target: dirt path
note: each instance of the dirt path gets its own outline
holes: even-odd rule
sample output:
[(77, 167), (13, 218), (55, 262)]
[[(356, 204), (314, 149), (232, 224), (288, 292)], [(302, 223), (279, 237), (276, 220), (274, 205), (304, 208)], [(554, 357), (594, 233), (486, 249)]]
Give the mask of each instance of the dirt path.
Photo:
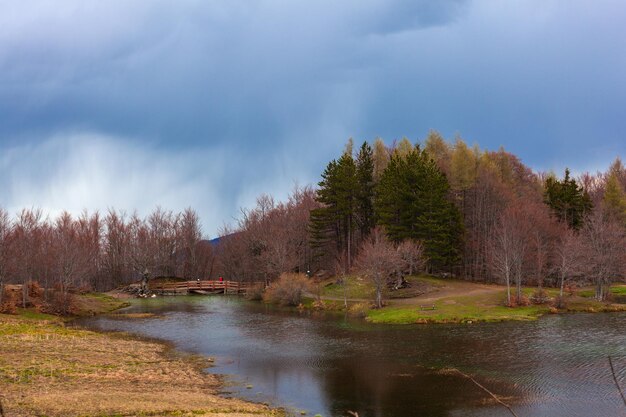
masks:
[[(432, 304), (444, 298), (462, 296), (470, 296), (495, 293), (503, 291), (506, 287), (492, 284), (482, 284), (470, 282), (456, 281), (448, 281), (444, 286), (436, 288), (426, 293), (415, 297), (386, 299), (390, 305), (409, 305)], [(320, 299), (328, 301), (344, 301), (343, 297), (322, 296)], [(368, 302), (373, 300), (365, 298), (348, 298), (347, 302)], [(314, 294), (306, 294), (307, 297), (316, 298)]]
[(393, 305), (406, 305), (431, 304), (442, 299), (450, 297), (467, 296), (471, 296), (501, 292), (505, 287), (497, 285), (487, 284), (479, 284), (470, 282), (452, 281), (438, 289), (416, 297), (400, 299), (392, 299), (388, 302)]

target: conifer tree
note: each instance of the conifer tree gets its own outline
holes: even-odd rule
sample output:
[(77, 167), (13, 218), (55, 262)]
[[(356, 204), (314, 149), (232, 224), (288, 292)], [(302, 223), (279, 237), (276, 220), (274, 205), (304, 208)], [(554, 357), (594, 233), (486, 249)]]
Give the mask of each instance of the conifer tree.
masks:
[(620, 183), (616, 173), (611, 172), (606, 180), (605, 191), (603, 200), (607, 214), (617, 220), (621, 225), (626, 225), (626, 194)]
[(404, 158), (394, 155), (382, 176), (376, 190), (375, 207), (379, 224), (385, 227), (390, 239), (397, 242), (407, 239), (423, 242), (430, 269), (436, 271), (449, 270), (459, 262), (460, 246), (463, 227), (460, 213), (456, 206), (448, 199), (449, 185), (447, 179), (427, 153), (416, 147)]
[(466, 190), (473, 186), (476, 180), (479, 154), (476, 154), (476, 150), (470, 149), (464, 141), (458, 136), (450, 159), (450, 182), (453, 189), (458, 192), (461, 192)]
[(403, 137), (397, 144), (394, 150), (394, 155), (401, 157), (406, 157), (413, 150), (413, 146), (409, 140), (405, 137)]
[(584, 189), (578, 185), (576, 181), (570, 177), (570, 171), (566, 168), (564, 180), (558, 180), (551, 176), (546, 179), (544, 194), (544, 202), (549, 205), (556, 217), (568, 225), (571, 229), (578, 230), (583, 225), (585, 216), (592, 210), (592, 203), (590, 197)]
[(435, 130), (430, 130), (424, 144), (424, 150), (433, 158), (440, 168), (446, 172), (450, 157), (450, 147), (441, 134)]
[(365, 141), (360, 148), (356, 163), (356, 178), (358, 186), (356, 196), (356, 220), (359, 228), (361, 240), (366, 237), (374, 226), (374, 211), (373, 207), (374, 189), (374, 168), (373, 151), (370, 145)]
[(389, 152), (387, 148), (381, 138), (376, 138), (375, 143), (374, 141), (373, 156), (374, 169), (373, 174), (374, 182), (378, 182), (382, 174), (387, 166), (389, 162)]
[(354, 231), (356, 222), (355, 213), (357, 198), (358, 185), (356, 173), (356, 164), (351, 154), (352, 148), (352, 140), (350, 139), (344, 153), (339, 160), (334, 160), (330, 162), (322, 175), (322, 180), (319, 184), (316, 200), (324, 206), (311, 211), (311, 227), (312, 243), (314, 247), (320, 248), (329, 243), (334, 242), (339, 253), (345, 252), (346, 270), (350, 269), (352, 262), (352, 255), (354, 251)]

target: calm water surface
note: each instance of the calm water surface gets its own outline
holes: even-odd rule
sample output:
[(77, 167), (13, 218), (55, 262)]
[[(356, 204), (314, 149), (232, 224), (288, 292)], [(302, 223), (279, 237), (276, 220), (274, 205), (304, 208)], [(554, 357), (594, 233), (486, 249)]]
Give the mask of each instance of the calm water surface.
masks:
[(491, 404), (488, 395), (470, 381), (449, 369), (456, 368), (475, 377), (478, 381), (510, 403), (518, 416), (626, 416), (626, 410), (615, 385), (607, 358), (612, 355), (619, 381), (626, 390), (626, 313), (549, 316), (534, 322), (513, 322), (460, 325), (376, 326), (338, 316), (281, 310), (231, 297), (213, 296), (209, 297), (173, 297), (138, 301), (126, 311), (159, 313), (159, 318), (124, 320), (99, 317), (83, 321), (82, 325), (102, 330), (122, 330), (173, 342), (179, 349), (207, 355), (216, 358), (216, 366), (207, 371), (228, 375), (226, 391), (231, 395), (297, 410), (306, 410), (308, 415), (345, 416), (347, 410), (357, 411), (361, 417), (465, 416), (510, 416), (505, 408)]

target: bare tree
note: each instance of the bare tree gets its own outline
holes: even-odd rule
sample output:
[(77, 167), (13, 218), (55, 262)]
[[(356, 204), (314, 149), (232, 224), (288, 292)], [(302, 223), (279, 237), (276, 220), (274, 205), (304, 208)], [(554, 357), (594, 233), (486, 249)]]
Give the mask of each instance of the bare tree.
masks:
[(243, 281), (251, 280), (247, 274), (248, 270), (249, 256), (243, 234), (244, 233), (225, 225), (219, 232), (220, 237), (216, 246), (216, 254), (218, 258), (218, 273), (230, 280)]
[(150, 259), (147, 266), (143, 270), (148, 269), (152, 275), (159, 276), (175, 276), (178, 262), (176, 255), (177, 249), (176, 231), (179, 223), (179, 216), (173, 214), (172, 211), (163, 210), (161, 207), (157, 207), (148, 217), (144, 223), (148, 230), (147, 241), (143, 243), (146, 245), (147, 252), (144, 252)]
[(124, 213), (110, 209), (104, 219), (105, 230), (103, 254), (102, 265), (103, 271), (110, 281), (109, 285), (117, 286), (125, 282), (129, 277), (128, 269), (129, 261), (130, 244), (129, 237), (129, 230), (126, 224)]
[(40, 209), (23, 209), (19, 214), (15, 224), (16, 252), (16, 278), (22, 285), (22, 305), (25, 309), (28, 299), (28, 283), (35, 279), (36, 281), (37, 262), (42, 259), (39, 257), (41, 248), (41, 237), (42, 213)]
[(155, 269), (155, 258), (158, 258), (157, 249), (155, 246), (155, 240), (151, 238), (150, 229), (143, 220), (139, 217), (137, 213), (134, 213), (129, 220), (128, 226), (129, 244), (129, 261), (135, 277), (140, 277), (147, 271), (152, 273)]
[(521, 302), (522, 295), (521, 289), (523, 274), (524, 259), (528, 248), (528, 218), (522, 209), (516, 205), (510, 205), (502, 214), (491, 244), (491, 255), (492, 267), (495, 273), (499, 275), (505, 282), (507, 287), (507, 304), (512, 306), (511, 299), (511, 281), (514, 280), (516, 285), (516, 299), (517, 303)]
[(201, 227), (199, 217), (197, 213), (190, 207), (185, 209), (179, 217), (177, 232), (177, 238), (179, 242), (177, 246), (180, 252), (184, 253), (183, 270), (182, 277), (197, 278), (199, 274), (199, 243), (202, 237)]
[(388, 241), (382, 229), (377, 226), (372, 232), (369, 239), (362, 244), (357, 262), (357, 266), (370, 281), (374, 284), (376, 292), (376, 298), (375, 300), (377, 308), (382, 308), (382, 298), (383, 290), (389, 280), (401, 266), (403, 262), (401, 256), (392, 243)]
[(561, 223), (559, 235), (555, 242), (554, 249), (554, 261), (553, 268), (554, 272), (558, 274), (560, 291), (559, 303), (559, 307), (563, 307), (564, 288), (566, 281), (572, 278), (579, 273), (583, 268), (584, 261), (582, 256), (582, 248), (579, 236), (572, 229)]
[(4, 291), (4, 284), (7, 278), (9, 271), (9, 259), (10, 255), (13, 226), (7, 211), (1, 208), (0, 209), (0, 307), (2, 304), (2, 299)]
[(56, 251), (56, 262), (55, 269), (56, 281), (58, 288), (57, 301), (59, 310), (65, 314), (69, 313), (71, 306), (71, 299), (69, 291), (82, 278), (88, 273), (89, 267), (89, 249), (81, 241), (81, 237), (79, 231), (78, 223), (74, 221), (68, 212), (64, 212), (56, 219), (54, 230), (54, 235)]
[[(397, 250), (404, 264), (403, 273), (408, 273), (408, 275), (412, 275), (423, 270), (426, 264), (426, 261), (424, 257), (424, 248), (422, 243), (411, 240), (402, 241), (397, 247)], [(402, 285), (403, 277), (400, 273), (398, 277), (400, 281), (397, 285)]]
[(584, 267), (586, 273), (594, 282), (596, 288), (595, 293), (596, 299), (601, 301), (607, 299), (612, 281), (624, 277), (626, 268), (626, 254), (623, 249), (626, 245), (625, 229), (600, 206), (595, 209), (592, 215), (587, 218), (581, 231), (582, 242), (584, 246)]
[(99, 213), (97, 211), (90, 216), (85, 210), (75, 222), (81, 251), (85, 265), (85, 271), (80, 277), (79, 285), (85, 288), (93, 289), (94, 287), (105, 288), (98, 282), (100, 277), (102, 254), (102, 236), (103, 224)]

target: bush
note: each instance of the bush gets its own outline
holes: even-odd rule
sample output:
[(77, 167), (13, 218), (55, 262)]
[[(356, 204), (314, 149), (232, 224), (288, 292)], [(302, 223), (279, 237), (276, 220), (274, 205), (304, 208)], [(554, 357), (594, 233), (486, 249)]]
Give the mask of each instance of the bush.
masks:
[(350, 306), (348, 311), (349, 315), (357, 317), (363, 318), (367, 316), (367, 312), (369, 311), (371, 307), (369, 303), (355, 303)]
[(523, 307), (531, 305), (531, 301), (530, 300), (526, 295), (522, 295), (520, 299), (519, 300), (515, 300), (518, 307)]
[(534, 291), (530, 298), (530, 301), (534, 304), (538, 305), (540, 304), (544, 304), (549, 303), (551, 299), (547, 292), (542, 288)]
[(76, 311), (75, 299), (74, 295), (68, 292), (54, 291), (52, 295), (51, 299), (47, 306), (43, 310), (43, 312), (52, 314), (67, 315), (71, 314)]
[(557, 308), (558, 309), (565, 309), (567, 306), (566, 300), (566, 296), (562, 297), (559, 295), (557, 295), (554, 299), (553, 306)]
[(305, 274), (283, 273), (278, 280), (272, 283), (265, 291), (264, 298), (267, 301), (277, 303), (282, 305), (297, 306), (301, 303), (301, 300), (304, 293), (310, 290), (311, 284)]
[(30, 281), (27, 285), (28, 291), (28, 297), (31, 298), (41, 298), (43, 295), (44, 291), (43, 289), (38, 282), (34, 281)]
[(264, 284), (255, 284), (248, 287), (245, 293), (245, 298), (249, 300), (255, 301), (259, 301), (263, 299), (263, 295), (265, 290), (265, 288)]
[(17, 292), (4, 287), (2, 297), (2, 303), (0, 306), (0, 313), (11, 314), (17, 314), (17, 309), (18, 299)]

